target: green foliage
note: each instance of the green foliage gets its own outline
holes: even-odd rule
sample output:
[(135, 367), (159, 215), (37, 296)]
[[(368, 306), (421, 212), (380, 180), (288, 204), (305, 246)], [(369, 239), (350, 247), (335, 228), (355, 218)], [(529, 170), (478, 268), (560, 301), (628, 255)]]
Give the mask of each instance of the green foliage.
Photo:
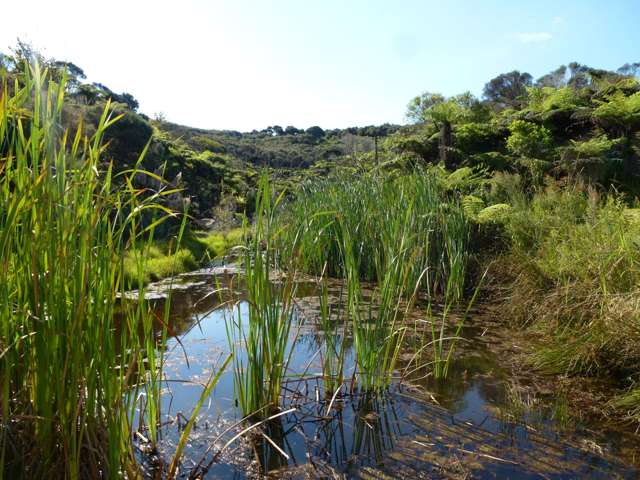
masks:
[(640, 327), (636, 291), (640, 276), (640, 256), (638, 248), (640, 226), (616, 197), (601, 197), (593, 190), (585, 191), (577, 187), (561, 189), (552, 185), (535, 194), (529, 202), (516, 201), (503, 222), (511, 245), (511, 262), (517, 273), (512, 288), (509, 305), (516, 319), (548, 334), (547, 343), (535, 355), (535, 365), (546, 370), (565, 373), (588, 373), (609, 372), (621, 377), (637, 378), (640, 371)]
[[(120, 120), (109, 127), (105, 134), (105, 141), (109, 141), (108, 148), (108, 153), (113, 157), (117, 158), (121, 163), (120, 168), (132, 165), (138, 158), (140, 154), (151, 139), (153, 130), (146, 120), (121, 103), (113, 104), (113, 114), (121, 116)], [(101, 104), (94, 106), (87, 110), (87, 118), (95, 124), (105, 106)]]
[(512, 107), (520, 107), (526, 102), (527, 92), (527, 87), (532, 84), (532, 78), (530, 73), (515, 71), (499, 75), (485, 84), (483, 91), (484, 97), (496, 108), (500, 109)]
[(467, 217), (472, 219), (476, 219), (479, 212), (485, 208), (485, 203), (483, 199), (473, 195), (466, 195), (462, 198), (461, 202), (464, 212)]
[(495, 124), (488, 122), (479, 123), (477, 122), (469, 122), (457, 126), (454, 133), (455, 137), (455, 144), (458, 149), (467, 154), (482, 153), (499, 149), (502, 143), (503, 136)]
[(554, 88), (552, 87), (530, 87), (528, 90), (530, 100), (527, 106), (529, 110), (545, 114), (554, 111), (574, 111), (579, 107), (585, 105), (585, 103), (579, 94), (579, 91), (571, 87)]
[[(584, 181), (597, 183), (605, 189), (611, 185), (633, 192), (637, 191), (636, 177), (640, 172), (634, 140), (640, 128), (640, 82), (634, 77), (637, 67), (630, 64), (616, 72), (595, 69), (575, 62), (542, 76), (533, 87), (530, 75), (516, 71), (500, 75), (485, 85), (485, 102), (479, 102), (467, 94), (449, 98), (435, 93), (427, 93), (413, 99), (408, 108), (407, 117), (416, 122), (422, 122), (424, 130), (419, 136), (413, 126), (402, 130), (390, 145), (390, 153), (402, 155), (398, 160), (437, 162), (442, 159), (451, 168), (461, 165), (482, 166), (492, 170), (520, 172), (526, 180), (527, 189), (541, 185), (545, 175), (578, 178)], [(447, 130), (451, 125), (453, 134), (453, 142)]]
[(551, 132), (543, 126), (522, 120), (514, 120), (509, 126), (510, 134), (506, 141), (507, 149), (513, 154), (520, 157), (533, 158), (543, 158), (549, 155), (552, 144), (552, 139)]
[(428, 92), (424, 92), (421, 96), (414, 97), (407, 107), (406, 117), (415, 122), (432, 122), (436, 124), (477, 121), (483, 121), (488, 119), (488, 111), (469, 91), (453, 97), (447, 98), (440, 94)]
[(406, 114), (407, 118), (415, 122), (423, 122), (427, 120), (428, 116), (428, 112), (436, 106), (443, 104), (446, 100), (444, 96), (438, 93), (424, 92), (422, 95), (414, 97), (407, 106), (407, 110)]
[(504, 223), (508, 217), (511, 210), (511, 206), (507, 204), (495, 204), (481, 210), (477, 215), (477, 222), (481, 224), (488, 223)]
[(592, 138), (582, 141), (571, 140), (571, 150), (575, 153), (578, 158), (597, 158), (606, 156), (614, 147), (620, 143), (619, 139), (610, 140), (605, 133), (604, 135)]
[[(235, 306), (226, 323), (229, 346), (233, 356), (235, 396), (244, 416), (252, 415), (256, 418), (266, 418), (279, 410), (282, 382), (286, 375), (293, 348), (289, 341), (294, 313), (293, 307), (296, 289), (297, 255), (297, 245), (295, 239), (290, 246), (294, 254), (287, 257), (280, 256), (277, 250), (279, 231), (275, 223), (274, 212), (282, 198), (273, 199), (268, 176), (263, 174), (258, 186), (255, 223), (250, 235), (248, 223), (244, 225), (246, 243), (244, 247), (244, 281), (247, 287), (247, 314), (243, 313), (240, 307)], [(284, 277), (279, 285), (273, 282), (273, 275), (282, 268)]]
[(193, 141), (206, 150), (216, 153), (225, 153), (226, 149), (222, 143), (214, 139), (204, 135), (196, 135), (192, 138), (192, 142)]
[(486, 169), (490, 171), (501, 171), (513, 169), (514, 165), (512, 157), (500, 152), (492, 151), (490, 152), (474, 154), (468, 156), (465, 161), (466, 164), (474, 167)]
[[(483, 190), (486, 180), (484, 172), (475, 170), (469, 167), (463, 167), (447, 174), (442, 179), (442, 184), (445, 190), (445, 191), (465, 194), (465, 192), (469, 194)], [(432, 172), (436, 172), (435, 168)]]
[[(341, 275), (343, 268), (343, 252), (347, 243), (354, 256), (354, 264), (358, 269), (358, 278), (365, 280), (380, 280), (386, 274), (383, 266), (392, 263), (392, 248), (398, 248), (397, 242), (403, 241), (412, 258), (407, 284), (415, 285), (421, 277), (423, 287), (434, 295), (438, 294), (460, 300), (464, 291), (470, 230), (463, 211), (455, 195), (448, 195), (445, 185), (448, 177), (439, 168), (400, 175), (396, 178), (385, 177), (375, 172), (369, 174), (357, 172), (350, 176), (342, 175), (304, 185), (282, 214), (282, 221), (291, 227), (288, 236), (300, 236), (302, 267), (312, 273), (319, 274), (326, 270), (329, 275)], [(407, 223), (407, 236), (399, 237), (387, 230), (397, 218), (404, 218)], [(477, 183), (474, 175), (465, 170), (452, 185), (458, 186), (466, 182)], [(429, 274), (422, 276), (426, 268)], [(407, 212), (412, 212), (409, 217), (405, 218)]]
[(171, 240), (164, 239), (155, 241), (138, 249), (129, 249), (126, 253), (124, 259), (124, 271), (125, 284), (135, 286), (141, 279), (143, 284), (169, 277), (169, 276), (187, 272), (202, 266), (213, 260), (227, 255), (231, 249), (242, 243), (242, 229), (238, 228), (224, 232), (193, 232), (187, 231), (183, 236), (180, 249), (175, 249)]
[(604, 101), (600, 101), (598, 106), (593, 112), (593, 117), (599, 122), (606, 126), (610, 126), (625, 129), (637, 128), (640, 124), (640, 92), (627, 96), (621, 92), (617, 92)]
[(526, 197), (523, 191), (524, 187), (522, 178), (519, 174), (515, 174), (500, 172), (496, 172), (488, 182), (490, 187), (487, 197), (491, 203), (506, 203), (522, 205), (526, 201)]
[[(75, 133), (60, 131), (65, 85), (50, 81), (37, 65), (20, 72), (22, 88), (14, 95), (0, 95), (0, 320), (0, 387), (1, 391), (0, 472), (8, 478), (20, 478), (27, 472), (35, 478), (131, 478), (142, 476), (137, 463), (131, 428), (132, 420), (137, 414), (154, 448), (158, 437), (160, 384), (166, 331), (157, 330), (156, 316), (143, 299), (133, 303), (124, 296), (124, 251), (139, 244), (141, 237), (152, 238), (154, 229), (171, 212), (159, 203), (160, 194), (143, 197), (131, 183), (141, 171), (134, 168), (117, 183), (112, 166), (102, 170), (103, 139), (108, 128), (117, 120), (107, 104), (90, 140), (80, 127)], [(149, 223), (142, 212), (156, 212)]]

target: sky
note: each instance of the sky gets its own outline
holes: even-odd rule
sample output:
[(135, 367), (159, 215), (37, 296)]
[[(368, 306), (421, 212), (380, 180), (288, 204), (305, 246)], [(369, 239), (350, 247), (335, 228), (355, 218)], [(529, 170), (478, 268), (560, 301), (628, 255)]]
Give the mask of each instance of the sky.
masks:
[(203, 128), (249, 131), (273, 125), (332, 128), (403, 122), (408, 100), (426, 90), (452, 96), (467, 90), (481, 96), (483, 85), (496, 75), (516, 69), (529, 72), (536, 78), (572, 60), (598, 68), (615, 69), (627, 62), (640, 62), (640, 0), (501, 0), (452, 1), (374, 0), (311, 1), (299, 0), (172, 0), (102, 0), (23, 0), (19, 2), (0, 1), (0, 14), (5, 20), (0, 31), (0, 51), (7, 51), (20, 37), (50, 57), (74, 62), (84, 70), (89, 80), (103, 83), (115, 91), (131, 93), (140, 101), (140, 111), (152, 116), (161, 111), (168, 121)]

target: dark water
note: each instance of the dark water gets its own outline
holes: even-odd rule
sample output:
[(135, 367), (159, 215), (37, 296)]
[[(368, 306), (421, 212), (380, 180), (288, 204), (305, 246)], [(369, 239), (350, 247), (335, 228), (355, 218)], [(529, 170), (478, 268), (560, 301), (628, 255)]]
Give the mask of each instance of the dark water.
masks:
[[(233, 399), (233, 374), (229, 367), (201, 410), (187, 446), (181, 470), (184, 478), (197, 474), (209, 478), (246, 478), (266, 475), (281, 478), (639, 478), (640, 444), (632, 432), (613, 428), (569, 406), (567, 395), (552, 383), (540, 388), (538, 379), (528, 371), (518, 376), (509, 365), (510, 352), (501, 347), (508, 339), (500, 338), (498, 324), (479, 311), (467, 322), (446, 382), (437, 382), (428, 378), (393, 385), (388, 393), (374, 397), (352, 395), (336, 398), (330, 411), (315, 375), (321, 370), (317, 353), (323, 336), (312, 320), (317, 298), (312, 284), (299, 286), (300, 324), (291, 363), (291, 372), (306, 372), (304, 381), (292, 377), (286, 384), (283, 409), (296, 409), (265, 426), (263, 433), (283, 451), (274, 448), (264, 436), (244, 435), (220, 454), (220, 448), (245, 426)], [(172, 329), (180, 340), (170, 339), (165, 370), (166, 380), (162, 404), (164, 421), (160, 454), (170, 458), (185, 421), (190, 415), (212, 370), (222, 363), (228, 351), (225, 321), (230, 306), (220, 306), (220, 296), (211, 292), (219, 281), (227, 285), (229, 278), (221, 269), (182, 276), (173, 292)], [(352, 352), (348, 352), (346, 373), (353, 367)], [(162, 286), (158, 288), (158, 303), (162, 303)], [(246, 311), (246, 304), (239, 303), (240, 313)]]

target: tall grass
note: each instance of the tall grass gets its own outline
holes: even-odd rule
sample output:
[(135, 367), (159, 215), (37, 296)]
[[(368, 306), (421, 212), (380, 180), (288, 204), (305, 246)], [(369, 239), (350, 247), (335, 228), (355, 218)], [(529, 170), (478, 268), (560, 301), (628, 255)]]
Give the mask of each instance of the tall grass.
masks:
[[(403, 294), (406, 290), (407, 271), (410, 264), (405, 256), (408, 252), (404, 244), (406, 238), (406, 217), (392, 218), (387, 227), (394, 237), (400, 240), (395, 251), (388, 251), (380, 257), (385, 263), (376, 266), (379, 272), (378, 282), (368, 299), (364, 298), (362, 286), (358, 273), (360, 271), (357, 257), (352, 250), (349, 233), (343, 232), (343, 256), (345, 268), (345, 281), (347, 286), (348, 310), (350, 317), (356, 360), (357, 373), (360, 387), (364, 392), (375, 392), (388, 386), (391, 379), (402, 343), (404, 327), (398, 324), (401, 319)], [(392, 248), (391, 243), (386, 246)], [(408, 209), (407, 216), (411, 215)]]
[[(347, 178), (333, 177), (324, 181), (304, 186), (293, 201), (285, 204), (279, 220), (289, 228), (282, 247), (285, 252), (291, 251), (287, 241), (295, 236), (302, 267), (312, 273), (321, 273), (344, 278), (346, 302), (344, 315), (348, 322), (353, 339), (357, 368), (357, 385), (364, 391), (378, 391), (388, 386), (394, 373), (406, 330), (405, 315), (419, 297), (429, 302), (441, 297), (447, 304), (443, 323), (448, 309), (464, 298), (471, 228), (457, 199), (449, 195), (439, 176), (428, 170), (417, 170), (412, 173), (394, 177), (383, 177), (380, 171)], [(327, 338), (322, 358), (325, 383), (332, 392), (338, 387), (332, 380), (343, 368), (342, 352), (336, 349), (336, 344)], [(436, 362), (440, 376), (446, 376), (446, 367), (452, 350), (442, 351), (447, 340), (442, 329), (438, 338), (433, 338), (434, 352), (443, 356)], [(327, 323), (326, 299), (321, 296), (321, 323)], [(335, 326), (328, 331), (335, 334)]]
[(290, 336), (294, 313), (293, 301), (296, 289), (296, 263), (297, 259), (294, 238), (289, 258), (280, 257), (276, 245), (278, 233), (274, 216), (275, 210), (282, 198), (273, 199), (268, 177), (264, 174), (260, 180), (257, 197), (257, 206), (252, 231), (246, 224), (247, 238), (243, 260), (246, 291), (247, 312), (246, 317), (238, 305), (227, 323), (227, 334), (231, 351), (234, 355), (233, 364), (236, 398), (244, 416), (255, 414), (256, 418), (268, 416), (279, 409), (282, 381), (287, 371), (295, 340), (291, 341)]
[[(544, 370), (555, 373), (591, 375), (604, 375), (626, 380), (629, 386), (640, 379), (640, 301), (638, 286), (640, 282), (640, 225), (638, 209), (630, 208), (614, 193), (605, 194), (590, 186), (578, 183), (560, 187), (550, 181), (546, 187), (537, 191), (526, 200), (509, 201), (513, 206), (503, 223), (503, 231), (510, 246), (508, 254), (498, 263), (512, 278), (506, 307), (512, 319), (545, 334), (545, 341), (534, 355), (534, 365)], [(618, 404), (628, 409), (639, 397), (631, 395)]]
[[(337, 277), (344, 276), (344, 243), (346, 232), (360, 280), (381, 282), (386, 266), (392, 264), (399, 242), (403, 241), (404, 257), (409, 264), (406, 285), (410, 289), (404, 293), (410, 295), (417, 283), (432, 296), (440, 295), (460, 300), (464, 293), (471, 229), (457, 198), (448, 194), (439, 177), (428, 170), (419, 169), (414, 172), (386, 178), (382, 172), (363, 172), (357, 176), (336, 176), (302, 186), (294, 201), (285, 204), (281, 218), (283, 223), (297, 227), (289, 229), (289, 235), (299, 236), (299, 248), (302, 269), (318, 275), (326, 268), (328, 274)], [(399, 218), (404, 222), (402, 238), (396, 236), (395, 223)]]
[(345, 308), (343, 304), (342, 290), (336, 306), (330, 303), (326, 276), (322, 276), (321, 280), (319, 298), (319, 325), (323, 334), (323, 340), (321, 344), (320, 357), (325, 396), (331, 398), (342, 386), (344, 382), (344, 376), (347, 328), (345, 324)]
[(59, 123), (64, 103), (64, 83), (47, 82), (47, 73), (34, 66), (14, 84), (11, 95), (5, 77), (0, 93), (0, 283), (0, 478), (19, 478), (26, 475), (36, 478), (133, 478), (138, 475), (131, 435), (132, 422), (141, 403), (153, 441), (157, 434), (161, 358), (155, 354), (158, 339), (153, 333), (154, 315), (145, 301), (135, 302), (117, 299), (123, 288), (125, 250), (142, 234), (152, 234), (154, 228), (169, 212), (157, 202), (161, 193), (142, 194), (132, 183), (137, 171), (126, 173), (116, 179), (111, 166), (104, 163), (102, 138), (106, 129), (116, 121), (107, 105), (92, 138), (85, 138), (81, 124), (75, 133), (62, 130)]

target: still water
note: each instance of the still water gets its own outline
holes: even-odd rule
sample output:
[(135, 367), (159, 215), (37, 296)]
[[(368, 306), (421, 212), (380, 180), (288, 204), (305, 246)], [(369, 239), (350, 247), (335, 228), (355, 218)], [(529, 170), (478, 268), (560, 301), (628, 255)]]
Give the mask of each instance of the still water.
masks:
[[(447, 381), (435, 382), (428, 377), (394, 384), (386, 394), (372, 397), (354, 394), (337, 397), (329, 409), (317, 376), (321, 370), (318, 353), (324, 336), (315, 319), (318, 304), (317, 291), (311, 282), (299, 285), (297, 320), (291, 334), (297, 336), (290, 366), (291, 376), (283, 391), (283, 410), (292, 410), (251, 435), (243, 435), (221, 453), (220, 449), (246, 426), (234, 401), (232, 370), (228, 368), (203, 406), (189, 440), (181, 468), (183, 478), (249, 478), (267, 476), (274, 478), (590, 478), (639, 478), (640, 438), (627, 429), (609, 426), (572, 402), (571, 393), (552, 379), (544, 379), (532, 372), (520, 371), (512, 359), (517, 355), (517, 342), (488, 312), (478, 308), (466, 323)], [(169, 458), (212, 370), (222, 363), (229, 351), (225, 324), (231, 314), (246, 313), (246, 303), (225, 304), (213, 290), (229, 283), (230, 273), (224, 267), (183, 274), (173, 283), (171, 333), (175, 335), (168, 343), (162, 404), (164, 422), (159, 455)], [(150, 297), (161, 307), (167, 283), (150, 288)], [(353, 370), (353, 353), (348, 349), (346, 373)], [(304, 372), (304, 380), (293, 376)], [(337, 282), (331, 293), (340, 290)]]

